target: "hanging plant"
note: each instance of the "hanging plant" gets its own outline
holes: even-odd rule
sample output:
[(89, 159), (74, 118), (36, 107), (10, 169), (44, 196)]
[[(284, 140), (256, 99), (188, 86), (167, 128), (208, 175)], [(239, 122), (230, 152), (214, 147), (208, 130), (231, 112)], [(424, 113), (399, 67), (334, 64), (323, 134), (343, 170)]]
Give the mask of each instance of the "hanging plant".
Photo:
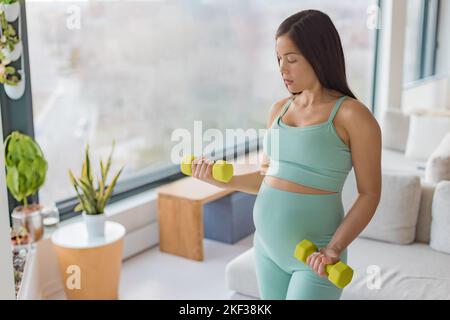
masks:
[(19, 41), (16, 31), (12, 25), (8, 23), (4, 12), (3, 10), (0, 14), (0, 22), (2, 31), (0, 39), (0, 45), (2, 49), (6, 48), (10, 51), (14, 51), (14, 47)]
[(4, 84), (5, 94), (11, 99), (20, 99), (23, 95), (25, 91), (25, 75), (22, 70), (18, 71), (14, 67), (9, 65), (11, 61), (15, 61), (21, 57), (22, 53), (22, 47), (21, 42), (13, 25), (7, 22), (9, 21), (13, 21), (18, 17), (12, 17), (12, 13), (21, 11), (17, 0), (0, 0), (0, 71), (0, 83)]
[(9, 66), (10, 62), (10, 60), (6, 58), (2, 52), (0, 52), (0, 83), (14, 86), (18, 84), (21, 80), (21, 74), (17, 72), (15, 68), (11, 66)]
[(0, 6), (1, 10), (5, 12), (6, 17), (7, 21), (11, 22), (16, 20), (18, 17), (20, 13), (20, 6), (18, 0), (0, 0)]

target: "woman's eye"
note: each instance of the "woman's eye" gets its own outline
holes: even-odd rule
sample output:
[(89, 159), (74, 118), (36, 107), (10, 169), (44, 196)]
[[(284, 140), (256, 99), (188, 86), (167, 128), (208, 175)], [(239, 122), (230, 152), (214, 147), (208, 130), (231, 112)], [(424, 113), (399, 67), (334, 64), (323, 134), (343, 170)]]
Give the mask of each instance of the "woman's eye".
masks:
[[(296, 60), (292, 58), (288, 58), (287, 60), (289, 63), (293, 63), (297, 61), (298, 60)], [(279, 57), (277, 57), (277, 61), (280, 62), (281, 58)]]

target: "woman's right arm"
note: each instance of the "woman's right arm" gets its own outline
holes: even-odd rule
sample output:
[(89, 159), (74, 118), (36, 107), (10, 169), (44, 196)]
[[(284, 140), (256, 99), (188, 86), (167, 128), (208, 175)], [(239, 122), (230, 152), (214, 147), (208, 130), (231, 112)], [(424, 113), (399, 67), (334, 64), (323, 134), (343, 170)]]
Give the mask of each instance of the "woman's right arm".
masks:
[[(237, 175), (234, 175), (228, 183), (223, 183), (212, 179), (211, 174), (212, 166), (211, 164), (209, 169), (207, 164), (203, 164), (206, 168), (200, 169), (201, 164), (197, 164), (197, 159), (193, 161), (193, 165), (192, 170), (194, 178), (197, 178), (216, 186), (225, 189), (230, 189), (252, 194), (257, 194), (264, 179), (267, 170), (269, 166), (270, 160), (266, 154), (262, 153), (262, 162), (259, 170), (249, 173)], [(289, 98), (285, 98), (277, 102), (271, 106), (268, 119), (267, 126), (269, 129), (277, 115), (279, 114), (283, 105), (287, 102)]]

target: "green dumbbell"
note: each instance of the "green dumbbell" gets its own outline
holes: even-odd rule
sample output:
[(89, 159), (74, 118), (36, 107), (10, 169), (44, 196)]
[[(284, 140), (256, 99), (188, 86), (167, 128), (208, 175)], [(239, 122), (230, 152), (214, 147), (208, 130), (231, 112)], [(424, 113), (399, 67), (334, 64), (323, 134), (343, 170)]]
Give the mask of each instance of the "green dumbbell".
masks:
[[(343, 288), (352, 281), (353, 273), (353, 269), (346, 264), (340, 261), (335, 264), (331, 265), (326, 265), (325, 271), (328, 275), (329, 281), (339, 288)], [(305, 239), (298, 243), (295, 249), (294, 257), (306, 264), (307, 259), (310, 255), (318, 250), (316, 245), (310, 241)]]
[[(223, 160), (219, 160), (214, 163), (212, 170), (212, 175), (215, 180), (226, 183), (230, 181), (233, 175), (233, 165), (228, 163)], [(181, 172), (187, 175), (192, 176), (192, 162), (197, 158), (192, 155), (188, 155), (183, 158), (180, 165), (181, 169)]]

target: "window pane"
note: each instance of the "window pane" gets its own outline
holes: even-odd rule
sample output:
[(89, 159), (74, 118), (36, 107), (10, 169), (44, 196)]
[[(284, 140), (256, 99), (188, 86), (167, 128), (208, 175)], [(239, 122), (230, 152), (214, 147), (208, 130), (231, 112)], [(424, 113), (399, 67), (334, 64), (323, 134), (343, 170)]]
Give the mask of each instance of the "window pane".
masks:
[(407, 3), (406, 31), (405, 40), (403, 75), (404, 74), (403, 83), (406, 83), (420, 79), (420, 61), (421, 45), (423, 9), (423, 0), (408, 0)]
[(298, 1), (282, 0), (278, 1), (206, 0), (200, 1), (26, 1), (36, 139), (40, 143), (49, 162), (47, 181), (39, 194), (43, 201), (60, 200), (74, 195), (67, 173), (69, 167), (79, 172), (85, 143), (89, 142), (96, 171), (98, 157), (107, 157), (113, 138), (117, 141), (112, 171), (125, 164), (123, 179), (158, 170), (171, 164), (170, 157), (172, 148), (177, 142), (170, 140), (173, 129), (184, 128), (193, 133), (194, 120), (201, 120), (203, 132), (209, 128), (218, 128), (225, 134), (225, 128), (264, 128), (271, 103), (288, 96), (279, 73), (276, 60), (274, 34), (280, 23), (288, 16), (298, 11), (309, 8), (319, 9), (330, 15), (340, 34), (345, 53), (349, 83), (356, 95), (368, 106), (371, 98), (374, 40), (374, 30), (367, 27), (367, 8), (375, 1)]

